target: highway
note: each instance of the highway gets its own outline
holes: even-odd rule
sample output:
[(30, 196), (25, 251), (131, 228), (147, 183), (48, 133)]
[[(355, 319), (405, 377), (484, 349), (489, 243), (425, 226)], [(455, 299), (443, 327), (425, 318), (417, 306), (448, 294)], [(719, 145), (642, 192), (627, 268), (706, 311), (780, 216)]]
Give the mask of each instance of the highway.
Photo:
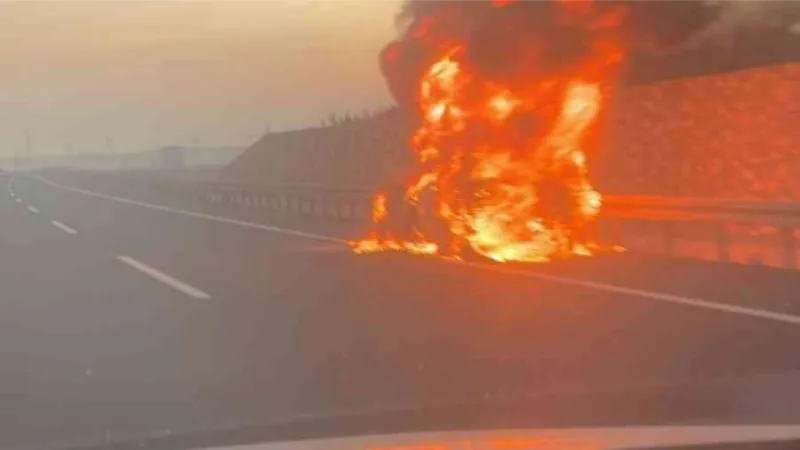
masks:
[(399, 254), (353, 255), (343, 242), (357, 231), (348, 226), (287, 219), (265, 221), (136, 192), (80, 175), (5, 174), (0, 181), (0, 448), (132, 448), (145, 441), (149, 448), (177, 448), (311, 434), (429, 428), (497, 426), (579, 426), (676, 423), (796, 423), (800, 413), (800, 275), (793, 271), (616, 254), (540, 265), (461, 263)]

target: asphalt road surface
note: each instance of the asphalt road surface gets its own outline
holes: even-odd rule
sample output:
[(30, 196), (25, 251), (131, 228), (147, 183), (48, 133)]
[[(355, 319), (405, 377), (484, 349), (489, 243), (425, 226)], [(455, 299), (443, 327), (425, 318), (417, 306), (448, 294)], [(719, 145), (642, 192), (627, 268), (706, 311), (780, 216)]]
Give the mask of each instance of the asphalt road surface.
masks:
[(0, 448), (124, 448), (146, 442), (149, 448), (176, 448), (311, 434), (441, 428), (719, 423), (797, 423), (800, 419), (800, 276), (790, 271), (674, 260), (657, 260), (622, 254), (538, 266), (461, 263), (397, 254), (355, 256), (343, 244), (343, 230), (317, 223), (254, 223), (148, 199), (123, 198), (113, 187), (74, 175), (57, 180), (6, 174), (0, 182)]

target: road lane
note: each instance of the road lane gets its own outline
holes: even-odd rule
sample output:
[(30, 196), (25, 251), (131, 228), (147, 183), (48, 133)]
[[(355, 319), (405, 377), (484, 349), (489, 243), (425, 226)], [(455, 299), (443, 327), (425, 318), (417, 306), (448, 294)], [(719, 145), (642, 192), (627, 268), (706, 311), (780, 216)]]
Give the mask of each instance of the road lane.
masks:
[(32, 215), (14, 203), (9, 196), (0, 199), (0, 395), (0, 448), (29, 445), (33, 448), (47, 448), (42, 445), (101, 439), (108, 433), (114, 434), (132, 430), (142, 433), (166, 424), (178, 427), (198, 424), (209, 420), (208, 416), (198, 417), (189, 406), (196, 394), (212, 377), (192, 377), (203, 368), (197, 365), (206, 359), (205, 350), (184, 330), (193, 317), (204, 314), (202, 306), (160, 284), (150, 282), (139, 274), (120, 264), (105, 249), (92, 245), (91, 236), (71, 237), (54, 227), (41, 215)]
[[(17, 183), (18, 195), (37, 203), (49, 215), (81, 228), (81, 240), (100, 253), (130, 255), (215, 295), (198, 310), (185, 296), (178, 303), (197, 312), (180, 324), (182, 348), (170, 347), (164, 351), (178, 361), (192, 361), (191, 369), (177, 370), (185, 384), (204, 387), (195, 391), (190, 404), (174, 406), (160, 425), (168, 425), (175, 433), (194, 427), (219, 428), (317, 415), (383, 411), (415, 406), (529, 398), (541, 406), (541, 394), (569, 396), (615, 392), (622, 396), (588, 409), (585, 404), (527, 416), (530, 421), (595, 425), (624, 420), (651, 423), (661, 420), (692, 421), (791, 416), (798, 397), (777, 384), (771, 395), (753, 395), (761, 402), (731, 397), (731, 390), (715, 391), (721, 381), (794, 374), (800, 367), (800, 358), (793, 355), (800, 328), (789, 324), (659, 302), (501, 273), (473, 270), (435, 260), (392, 254), (358, 257), (342, 248), (305, 239), (147, 209), (54, 189), (27, 178)], [(669, 396), (681, 400), (670, 408), (659, 402), (639, 403), (641, 393), (678, 386), (705, 386), (691, 396)], [(160, 304), (125, 298), (126, 305), (160, 317)], [(147, 387), (155, 397), (174, 388), (167, 382), (150, 380)], [(119, 423), (109, 427), (114, 435), (135, 434), (136, 428)], [(178, 325), (162, 316), (151, 327), (172, 330)], [(139, 369), (130, 366), (129, 380), (137, 380)]]
[[(800, 322), (800, 301), (794, 293), (800, 291), (800, 272), (767, 268), (654, 257), (643, 257), (625, 253), (605, 255), (599, 258), (577, 259), (545, 265), (521, 265), (509, 264), (488, 269), (510, 272), (531, 278), (540, 278), (546, 281), (577, 285), (624, 295), (631, 295), (658, 301), (669, 301), (683, 305), (794, 323)], [(286, 224), (258, 223), (251, 220), (232, 219), (218, 213), (212, 214), (200, 212), (181, 206), (170, 206), (170, 199), (147, 202), (131, 200), (129, 195), (121, 197), (92, 190), (81, 189), (42, 178), (43, 182), (58, 188), (119, 203), (252, 229), (310, 238), (331, 243), (327, 246), (317, 246), (318, 249), (333, 249), (353, 237), (353, 233), (343, 233), (338, 225), (329, 229), (311, 224)], [(467, 264), (479, 269), (487, 269), (487, 264)], [(749, 281), (731, 289), (742, 278)], [(789, 289), (772, 289), (788, 285)], [(100, 180), (109, 185), (107, 177)], [(80, 180), (79, 185), (86, 184), (87, 180)], [(121, 186), (107, 187), (113, 191)], [(703, 280), (703, 285), (698, 285), (697, 280)], [(295, 227), (309, 231), (298, 231)]]
[[(272, 239), (284, 239), (279, 236), (267, 237), (251, 234), (241, 235), (235, 229), (215, 228), (208, 233), (218, 231), (226, 232), (231, 237), (220, 242), (221, 245), (206, 253), (207, 258), (190, 258), (193, 265), (197, 261), (207, 261), (210, 266), (201, 277), (205, 278), (211, 272), (220, 273), (218, 265), (221, 260), (225, 268), (239, 259), (246, 263), (240, 268), (239, 264), (229, 272), (238, 278), (254, 272), (260, 279), (258, 267), (262, 265), (263, 255), (283, 256), (286, 250), (281, 249), (281, 253), (274, 253), (274, 247), (257, 249), (258, 251), (249, 253), (244, 250), (248, 243), (254, 245)], [(162, 252), (169, 255), (191, 250), (198, 251), (197, 245), (192, 245), (192, 241), (197, 237), (193, 233), (184, 231), (192, 228), (192, 220), (175, 222), (180, 224), (174, 237), (166, 242), (157, 244), (159, 248), (172, 246), (173, 251)], [(296, 240), (291, 240), (297, 244), (290, 248), (289, 252), (311, 253), (315, 258), (320, 256), (317, 250), (321, 247), (306, 243), (300, 243)], [(419, 267), (431, 266), (431, 262), (415, 262), (410, 267), (415, 270)], [(135, 211), (128, 211), (124, 208), (108, 215), (116, 216), (125, 212), (139, 214)], [(269, 292), (259, 287), (255, 293)], [(181, 266), (187, 265), (188, 261), (179, 261)], [(229, 245), (234, 238), (238, 245)], [(207, 247), (213, 243), (205, 242), (202, 247)], [(164, 217), (157, 215), (153, 219), (163, 219)], [(165, 233), (168, 227), (158, 229)], [(329, 251), (337, 252), (336, 249), (328, 248)], [(195, 224), (194, 228), (203, 224)], [(231, 257), (221, 257), (227, 254)]]

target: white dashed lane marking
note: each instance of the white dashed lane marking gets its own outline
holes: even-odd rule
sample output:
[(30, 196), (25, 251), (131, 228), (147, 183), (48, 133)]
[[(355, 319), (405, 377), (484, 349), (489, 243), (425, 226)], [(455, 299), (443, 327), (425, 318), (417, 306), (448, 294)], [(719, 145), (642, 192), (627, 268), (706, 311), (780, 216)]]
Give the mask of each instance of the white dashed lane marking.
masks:
[(125, 255), (121, 255), (116, 258), (121, 262), (169, 286), (174, 289), (191, 297), (201, 299), (209, 299), (210, 295), (202, 291), (163, 272), (133, 258)]
[(54, 220), (50, 222), (56, 227), (60, 229), (69, 234), (75, 235), (77, 232), (75, 229), (68, 226), (58, 221)]

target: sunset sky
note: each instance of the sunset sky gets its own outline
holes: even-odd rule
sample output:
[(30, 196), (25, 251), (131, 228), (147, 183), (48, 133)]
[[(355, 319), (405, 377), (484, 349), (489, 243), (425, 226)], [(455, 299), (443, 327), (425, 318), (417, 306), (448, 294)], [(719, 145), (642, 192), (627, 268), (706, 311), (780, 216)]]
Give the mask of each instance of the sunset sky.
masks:
[(244, 1), (223, 0), (199, 2), (173, 0), (37, 1), (0, 1), (0, 157), (23, 150), (26, 132), (31, 136), (32, 151), (39, 154), (142, 151), (173, 144), (214, 146), (245, 145), (269, 128), (275, 130), (313, 125), (332, 112), (375, 110), (391, 103), (378, 70), (377, 55), (381, 47), (397, 33), (393, 19), (401, 1), (338, 1), (324, 0)]

